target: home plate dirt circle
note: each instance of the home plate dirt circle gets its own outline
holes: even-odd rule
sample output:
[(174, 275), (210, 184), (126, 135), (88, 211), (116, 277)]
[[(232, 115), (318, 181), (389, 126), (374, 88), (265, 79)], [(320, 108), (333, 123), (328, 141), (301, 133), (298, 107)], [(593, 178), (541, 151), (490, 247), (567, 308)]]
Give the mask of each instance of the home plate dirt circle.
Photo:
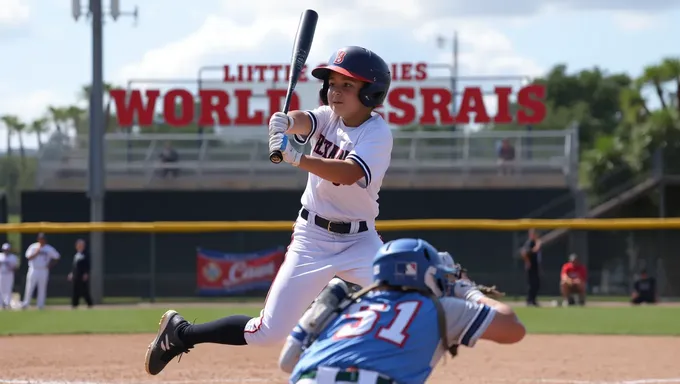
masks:
[[(179, 363), (175, 359), (159, 376), (148, 376), (144, 370), (144, 357), (148, 343), (153, 339), (154, 334), (138, 335), (16, 336), (0, 338), (0, 383), (15, 384), (129, 384), (162, 383), (166, 384), (235, 383), (287, 383), (287, 376), (276, 368), (280, 348), (237, 347), (209, 344), (200, 345), (183, 356)], [(680, 371), (677, 367), (680, 337), (590, 336), (563, 336), (529, 335), (517, 345), (503, 346), (480, 340), (475, 348), (461, 348), (459, 356), (454, 359), (447, 358), (440, 363), (428, 383), (465, 383), (470, 384), (493, 383), (634, 384), (680, 383)]]

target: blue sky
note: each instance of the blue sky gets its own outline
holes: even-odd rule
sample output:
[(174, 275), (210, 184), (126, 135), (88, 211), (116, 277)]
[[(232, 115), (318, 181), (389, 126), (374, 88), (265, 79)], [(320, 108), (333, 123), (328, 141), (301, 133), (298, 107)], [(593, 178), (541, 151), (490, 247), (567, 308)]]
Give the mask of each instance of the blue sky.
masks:
[[(105, 49), (104, 68), (106, 81), (121, 84), (132, 78), (195, 78), (200, 66), (245, 63), (286, 63), (289, 59), (293, 37), (301, 10), (311, 7), (319, 12), (320, 18), (309, 62), (322, 62), (336, 49), (345, 45), (362, 45), (376, 51), (388, 62), (449, 62), (451, 54), (435, 44), (437, 34), (450, 35), (458, 29), (461, 43), (461, 75), (539, 75), (558, 62), (564, 62), (573, 70), (596, 65), (609, 70), (639, 74), (644, 66), (667, 56), (680, 56), (680, 49), (674, 37), (680, 36), (680, 1), (670, 0), (514, 0), (481, 0), (477, 3), (464, 0), (381, 0), (363, 1), (293, 0), (282, 2), (271, 0), (227, 1), (223, 0), (181, 1), (177, 0), (120, 0), (124, 12), (139, 6), (140, 17), (135, 28), (131, 18), (124, 17), (115, 22), (108, 18), (105, 27)], [(75, 22), (71, 16), (71, 0), (0, 0), (0, 114), (13, 113), (29, 121), (43, 113), (47, 106), (74, 103), (81, 86), (91, 79), (90, 56), (91, 52), (90, 25), (85, 19)], [(35, 146), (34, 138), (26, 137), (26, 145)], [(0, 130), (0, 143), (5, 142), (4, 130)]]

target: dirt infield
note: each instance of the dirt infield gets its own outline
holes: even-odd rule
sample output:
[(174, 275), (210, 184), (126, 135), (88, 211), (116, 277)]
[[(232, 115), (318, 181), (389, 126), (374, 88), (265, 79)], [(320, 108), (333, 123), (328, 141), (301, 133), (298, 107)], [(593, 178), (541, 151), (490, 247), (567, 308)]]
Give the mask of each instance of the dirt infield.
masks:
[[(279, 348), (234, 347), (204, 344), (184, 355), (180, 363), (175, 360), (157, 377), (148, 376), (144, 370), (144, 357), (147, 345), (154, 335), (81, 335), (77, 336), (17, 336), (0, 338), (0, 383), (24, 384), (34, 383), (38, 384), (153, 383), (175, 384), (226, 383), (286, 383), (287, 376), (276, 369)], [(436, 369), (429, 383), (466, 383), (470, 384), (493, 383), (649, 384), (658, 383), (680, 383), (680, 372), (677, 367), (680, 338), (660, 337), (584, 336), (552, 336), (530, 335), (521, 343), (514, 346), (500, 346), (482, 341), (473, 349), (462, 349), (458, 358), (444, 360)]]

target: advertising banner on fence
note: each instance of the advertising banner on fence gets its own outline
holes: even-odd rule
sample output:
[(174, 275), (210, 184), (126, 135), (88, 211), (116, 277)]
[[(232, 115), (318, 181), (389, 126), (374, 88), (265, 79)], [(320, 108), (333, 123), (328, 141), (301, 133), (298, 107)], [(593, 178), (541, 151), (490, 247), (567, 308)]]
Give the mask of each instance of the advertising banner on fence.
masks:
[(281, 247), (249, 253), (229, 253), (201, 248), (197, 249), (197, 291), (200, 296), (215, 296), (239, 294), (254, 291), (267, 291), (275, 277), (278, 270), (283, 262), (285, 253), (285, 247)]

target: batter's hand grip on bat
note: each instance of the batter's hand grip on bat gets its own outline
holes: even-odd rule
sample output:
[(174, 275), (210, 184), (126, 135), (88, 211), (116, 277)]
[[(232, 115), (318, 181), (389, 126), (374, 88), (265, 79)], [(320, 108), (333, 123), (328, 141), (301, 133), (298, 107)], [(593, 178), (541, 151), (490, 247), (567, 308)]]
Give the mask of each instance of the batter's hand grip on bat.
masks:
[[(289, 107), (292, 99), (293, 93), (299, 77), (306, 62), (310, 51), (318, 19), (318, 14), (314, 10), (308, 9), (302, 13), (294, 42), (292, 54), (288, 88), (284, 104), (283, 113), (288, 113)], [(270, 151), (269, 158), (271, 162), (277, 164), (283, 162), (283, 156), (280, 150)]]
[[(283, 156), (281, 151), (279, 150), (274, 150), (270, 152), (269, 157), (271, 163), (277, 164), (281, 163), (283, 160)], [(289, 108), (287, 103), (284, 107), (283, 113), (287, 113)]]

